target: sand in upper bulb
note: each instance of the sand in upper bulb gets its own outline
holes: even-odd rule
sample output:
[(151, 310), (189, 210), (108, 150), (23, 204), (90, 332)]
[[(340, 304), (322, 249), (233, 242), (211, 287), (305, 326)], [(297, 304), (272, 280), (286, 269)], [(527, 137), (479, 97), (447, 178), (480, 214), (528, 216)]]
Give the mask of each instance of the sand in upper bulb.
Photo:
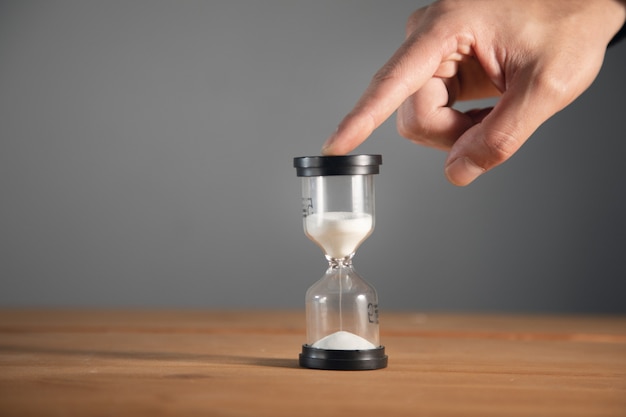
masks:
[(306, 217), (306, 231), (310, 238), (316, 242), (322, 247), (326, 254), (332, 258), (341, 259), (355, 252), (359, 244), (370, 234), (373, 224), (373, 219), (371, 215), (366, 213), (342, 212), (321, 212), (312, 214)]

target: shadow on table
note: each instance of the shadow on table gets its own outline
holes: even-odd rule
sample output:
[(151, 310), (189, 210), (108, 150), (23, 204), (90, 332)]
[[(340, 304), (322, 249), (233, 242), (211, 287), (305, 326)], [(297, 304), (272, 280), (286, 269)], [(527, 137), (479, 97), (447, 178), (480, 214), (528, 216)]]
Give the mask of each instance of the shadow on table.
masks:
[(287, 358), (253, 357), (230, 355), (201, 354), (177, 352), (134, 351), (106, 350), (79, 349), (63, 348), (48, 348), (27, 346), (9, 345), (0, 345), (0, 355), (7, 354), (37, 354), (71, 356), (79, 357), (82, 364), (86, 360), (99, 360), (114, 359), (148, 361), (194, 362), (204, 364), (232, 364), (258, 366), (280, 368), (299, 368), (298, 362), (297, 358)]

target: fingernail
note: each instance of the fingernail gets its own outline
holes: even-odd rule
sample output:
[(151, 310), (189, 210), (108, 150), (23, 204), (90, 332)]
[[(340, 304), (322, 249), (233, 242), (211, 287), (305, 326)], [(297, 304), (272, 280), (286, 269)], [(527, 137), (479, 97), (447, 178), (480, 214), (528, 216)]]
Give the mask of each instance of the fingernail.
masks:
[(331, 147), (334, 141), (335, 136), (334, 134), (330, 136), (323, 145), (322, 148), (321, 153), (323, 154), (327, 154)]
[(445, 167), (445, 174), (449, 181), (454, 184), (460, 186), (464, 186), (469, 184), (486, 171), (477, 165), (467, 157), (460, 157)]

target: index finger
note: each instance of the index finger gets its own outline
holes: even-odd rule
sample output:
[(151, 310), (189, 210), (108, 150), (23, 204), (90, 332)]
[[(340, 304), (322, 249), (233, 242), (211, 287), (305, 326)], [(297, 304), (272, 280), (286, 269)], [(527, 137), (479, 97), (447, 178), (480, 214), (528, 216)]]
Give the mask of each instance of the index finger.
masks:
[(410, 36), (379, 71), (375, 74), (367, 88), (352, 110), (344, 118), (339, 124), (337, 129), (327, 140), (322, 149), (322, 153), (326, 155), (340, 155), (348, 153), (365, 141), (374, 130), (378, 127), (410, 96), (420, 89), (433, 75), (445, 56), (449, 54), (449, 50), (455, 50), (454, 46), (445, 43), (431, 32), (427, 34), (423, 33)]

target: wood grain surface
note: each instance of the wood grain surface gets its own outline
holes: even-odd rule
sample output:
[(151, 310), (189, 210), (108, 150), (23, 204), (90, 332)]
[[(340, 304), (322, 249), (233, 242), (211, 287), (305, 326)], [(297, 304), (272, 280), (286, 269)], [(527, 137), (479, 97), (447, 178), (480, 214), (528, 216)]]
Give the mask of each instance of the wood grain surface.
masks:
[(0, 310), (0, 416), (59, 416), (76, 415), (111, 416), (423, 416), (626, 416), (626, 317), (606, 316), (536, 316), (386, 313), (381, 316), (381, 338), (389, 356), (389, 368), (373, 371), (323, 371), (298, 368), (297, 357), (304, 339), (304, 312), (280, 311)]

